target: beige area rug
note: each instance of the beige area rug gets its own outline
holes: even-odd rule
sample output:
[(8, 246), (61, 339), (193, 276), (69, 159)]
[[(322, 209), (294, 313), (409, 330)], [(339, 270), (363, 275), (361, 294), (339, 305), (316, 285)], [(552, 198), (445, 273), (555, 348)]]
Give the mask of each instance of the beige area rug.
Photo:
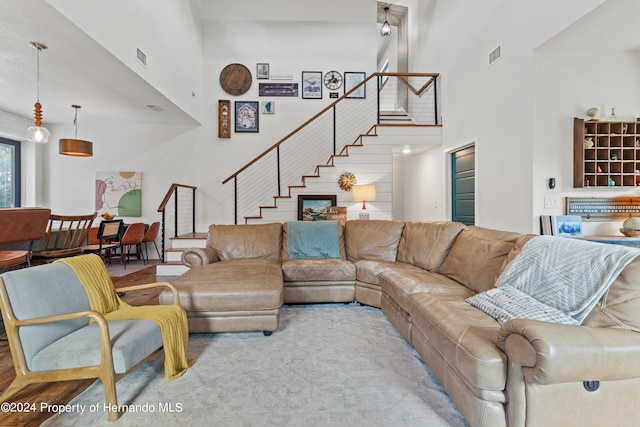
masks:
[(283, 426), (467, 426), (466, 422), (416, 353), (401, 337), (379, 309), (352, 304), (320, 304), (284, 306), (279, 330), (267, 338), (261, 332), (250, 333), (200, 334), (190, 336), (189, 357), (197, 361), (181, 378), (171, 381), (163, 379), (163, 352), (117, 383), (119, 404), (128, 409), (116, 423), (109, 423), (103, 409), (104, 399), (102, 384), (98, 381), (69, 404), (76, 412), (55, 415), (42, 425), (50, 426)]

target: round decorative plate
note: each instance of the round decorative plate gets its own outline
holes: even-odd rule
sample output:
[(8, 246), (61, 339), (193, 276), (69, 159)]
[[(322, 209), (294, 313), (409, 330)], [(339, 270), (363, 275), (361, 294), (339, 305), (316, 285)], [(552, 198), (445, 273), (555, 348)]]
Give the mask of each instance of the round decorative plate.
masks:
[(252, 82), (252, 75), (248, 68), (241, 64), (234, 63), (226, 66), (222, 71), (220, 75), (220, 84), (225, 91), (231, 95), (238, 96), (247, 92), (251, 86)]

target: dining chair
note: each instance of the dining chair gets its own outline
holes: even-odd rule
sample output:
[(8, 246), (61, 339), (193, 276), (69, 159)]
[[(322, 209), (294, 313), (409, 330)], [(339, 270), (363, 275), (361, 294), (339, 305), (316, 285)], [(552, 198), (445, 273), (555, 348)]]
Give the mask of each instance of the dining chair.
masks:
[(82, 248), (84, 253), (96, 253), (104, 260), (111, 264), (111, 260), (114, 250), (120, 247), (121, 243), (121, 238), (123, 234), (123, 219), (113, 219), (111, 220), (103, 220), (97, 229), (96, 239), (96, 243), (92, 242), (90, 238), (89, 244)]
[(0, 250), (0, 270), (13, 268), (25, 265), (30, 266), (32, 254), (33, 243), (44, 237), (49, 219), (50, 210), (45, 208), (5, 208), (0, 210), (0, 244), (11, 244), (28, 242), (28, 247), (24, 248), (8, 248), (5, 250)]
[[(121, 263), (126, 267), (126, 265), (132, 252), (132, 247), (136, 247), (137, 254), (141, 254), (141, 245), (145, 232), (145, 225), (143, 222), (128, 224), (121, 239), (121, 245), (120, 249)], [(140, 256), (145, 264), (144, 256)]]
[(68, 257), (82, 254), (82, 247), (86, 244), (89, 231), (95, 218), (98, 213), (94, 212), (92, 214), (82, 215), (62, 215), (50, 214), (49, 221), (44, 239), (43, 248), (34, 248), (32, 257), (34, 264), (39, 264), (48, 263), (60, 258)]
[(148, 228), (143, 238), (142, 242), (144, 245), (144, 250), (145, 248), (144, 254), (146, 257), (147, 261), (149, 260), (148, 255), (148, 246), (147, 248), (148, 243), (153, 242), (159, 259), (162, 259), (160, 252), (157, 245), (156, 241), (155, 241), (158, 235), (160, 228), (160, 222), (153, 222)]

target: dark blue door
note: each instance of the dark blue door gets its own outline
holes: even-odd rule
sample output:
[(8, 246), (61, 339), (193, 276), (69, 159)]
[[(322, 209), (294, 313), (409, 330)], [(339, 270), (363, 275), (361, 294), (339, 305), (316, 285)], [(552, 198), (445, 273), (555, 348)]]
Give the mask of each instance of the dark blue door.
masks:
[(458, 222), (468, 225), (475, 225), (475, 219), (474, 215), (475, 209), (475, 147), (473, 146), (451, 153), (452, 187), (452, 220)]

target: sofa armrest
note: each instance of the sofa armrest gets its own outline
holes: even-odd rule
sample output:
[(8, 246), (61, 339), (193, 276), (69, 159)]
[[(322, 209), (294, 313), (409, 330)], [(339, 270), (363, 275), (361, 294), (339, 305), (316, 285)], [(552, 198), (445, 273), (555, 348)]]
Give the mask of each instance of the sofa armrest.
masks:
[(156, 282), (152, 283), (130, 286), (126, 287), (122, 287), (115, 289), (119, 292), (127, 292), (147, 289), (159, 287), (164, 287), (168, 288), (172, 291), (174, 304), (178, 304), (178, 293), (177, 289), (173, 283), (167, 282)]
[(498, 345), (507, 355), (510, 361), (522, 367), (522, 373), (526, 380), (540, 384), (551, 384), (569, 382), (598, 380), (603, 381), (613, 381), (640, 377), (640, 366), (637, 362), (640, 357), (640, 333), (612, 328), (597, 328), (559, 324), (523, 319), (513, 319), (504, 323), (499, 333)]
[(183, 251), (181, 259), (183, 264), (189, 267), (195, 267), (204, 265), (219, 261), (219, 258), (216, 252), (211, 248), (208, 247), (204, 248), (190, 248)]

